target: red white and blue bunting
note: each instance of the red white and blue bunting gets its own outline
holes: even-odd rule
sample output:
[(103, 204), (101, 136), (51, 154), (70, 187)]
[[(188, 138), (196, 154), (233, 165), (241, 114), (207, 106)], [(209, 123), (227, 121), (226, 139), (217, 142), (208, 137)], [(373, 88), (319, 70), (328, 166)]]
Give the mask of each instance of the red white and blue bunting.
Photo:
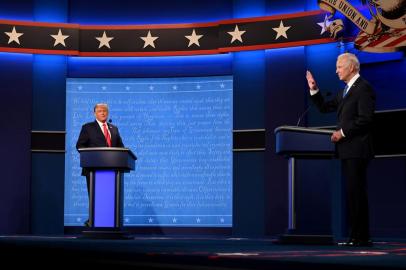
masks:
[(0, 51), (9, 52), (44, 54), (56, 54), (82, 56), (159, 56), (182, 55), (213, 54), (250, 50), (266, 49), (307, 45), (334, 42), (326, 28), (325, 22), (326, 14), (319, 11), (312, 11), (285, 15), (226, 20), (210, 23), (151, 25), (101, 26), (55, 23), (27, 22), (22, 21), (0, 20)]

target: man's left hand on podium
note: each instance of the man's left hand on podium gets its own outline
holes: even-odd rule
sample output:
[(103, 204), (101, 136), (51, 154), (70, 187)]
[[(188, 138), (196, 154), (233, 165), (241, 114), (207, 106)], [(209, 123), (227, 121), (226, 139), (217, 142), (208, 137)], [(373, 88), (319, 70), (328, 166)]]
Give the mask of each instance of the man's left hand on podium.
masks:
[(334, 131), (331, 137), (331, 141), (336, 143), (336, 142), (340, 141), (343, 137), (343, 136), (340, 130), (336, 131)]

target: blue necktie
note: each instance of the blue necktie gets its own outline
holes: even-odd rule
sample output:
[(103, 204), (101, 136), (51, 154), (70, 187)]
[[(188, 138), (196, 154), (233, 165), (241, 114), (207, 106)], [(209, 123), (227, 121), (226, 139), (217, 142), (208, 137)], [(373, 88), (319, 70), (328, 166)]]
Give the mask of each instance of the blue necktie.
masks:
[(343, 92), (343, 99), (345, 97), (348, 91), (349, 87), (350, 86), (346, 85)]

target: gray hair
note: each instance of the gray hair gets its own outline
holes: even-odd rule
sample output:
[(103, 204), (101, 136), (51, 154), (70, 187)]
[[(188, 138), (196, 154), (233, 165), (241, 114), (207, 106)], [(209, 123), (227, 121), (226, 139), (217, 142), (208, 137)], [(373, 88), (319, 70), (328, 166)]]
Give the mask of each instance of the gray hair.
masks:
[(106, 108), (107, 112), (109, 111), (109, 108), (107, 104), (105, 103), (99, 103), (95, 105), (94, 108), (94, 112), (96, 112), (97, 107), (102, 107)]
[(358, 59), (355, 54), (349, 53), (344, 53), (340, 55), (339, 55), (337, 59), (337, 61), (341, 60), (345, 60), (346, 61), (346, 65), (347, 67), (351, 65), (352, 65), (358, 73), (360, 70), (360, 63)]

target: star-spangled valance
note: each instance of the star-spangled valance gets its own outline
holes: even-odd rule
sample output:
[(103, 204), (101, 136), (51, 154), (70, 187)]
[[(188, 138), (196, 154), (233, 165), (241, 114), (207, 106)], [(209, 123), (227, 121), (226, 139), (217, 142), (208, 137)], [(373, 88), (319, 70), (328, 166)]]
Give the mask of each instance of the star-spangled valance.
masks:
[(215, 54), (237, 51), (266, 49), (307, 45), (334, 42), (326, 31), (325, 14), (319, 11), (311, 11), (284, 15), (226, 20), (210, 23), (153, 25), (97, 26), (57, 23), (48, 23), (0, 20), (0, 51), (7, 52), (72, 55), (81, 56), (149, 56)]

